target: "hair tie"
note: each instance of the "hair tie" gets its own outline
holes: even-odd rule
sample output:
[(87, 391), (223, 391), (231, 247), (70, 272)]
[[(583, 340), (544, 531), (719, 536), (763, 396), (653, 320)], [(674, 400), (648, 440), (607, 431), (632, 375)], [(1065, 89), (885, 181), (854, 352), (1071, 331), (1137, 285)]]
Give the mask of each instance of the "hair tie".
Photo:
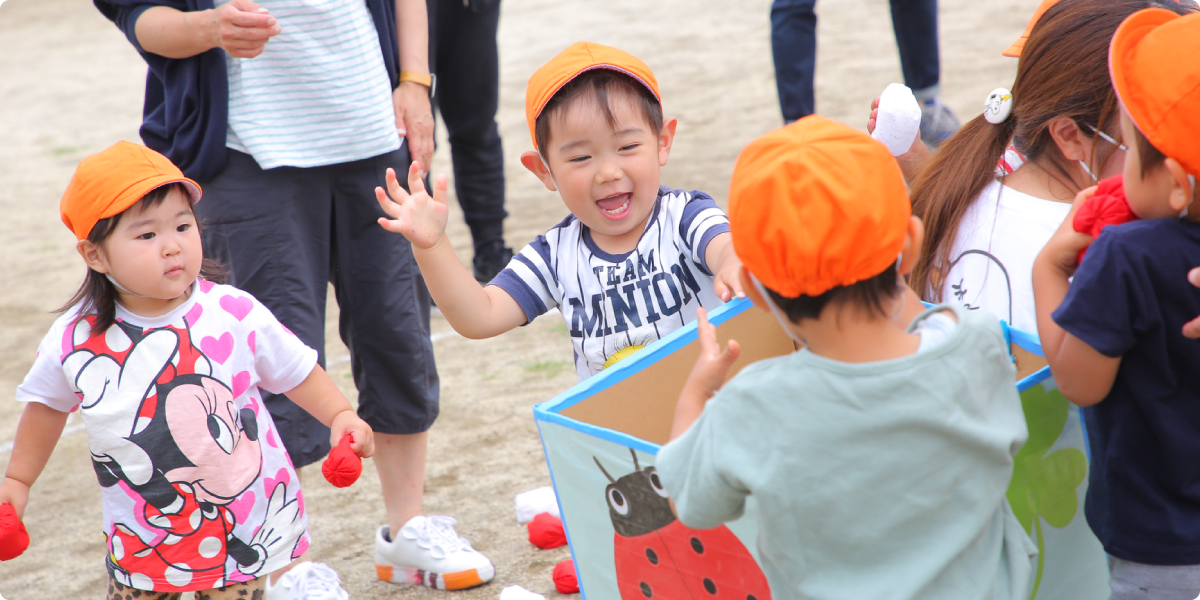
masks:
[(1013, 101), (1011, 92), (1008, 89), (1000, 87), (993, 90), (988, 96), (985, 101), (983, 114), (986, 120), (992, 124), (1000, 124), (1006, 121), (1012, 111)]

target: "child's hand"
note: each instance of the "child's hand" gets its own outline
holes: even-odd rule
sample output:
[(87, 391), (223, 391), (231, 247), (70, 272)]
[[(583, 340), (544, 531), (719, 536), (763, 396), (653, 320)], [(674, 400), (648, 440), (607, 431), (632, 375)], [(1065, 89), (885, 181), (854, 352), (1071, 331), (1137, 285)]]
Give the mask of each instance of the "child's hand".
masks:
[(685, 389), (702, 395), (705, 402), (720, 389), (724, 382), (729, 369), (740, 354), (740, 346), (736, 340), (730, 340), (723, 351), (720, 347), (716, 335), (715, 326), (709, 323), (704, 308), (697, 308), (697, 322), (698, 341), (700, 352), (692, 371), (685, 384)]
[[(1193, 339), (1200, 339), (1200, 315), (1183, 326), (1183, 334), (1187, 337)], [(1200, 288), (1200, 267), (1190, 269), (1187, 277), (1188, 281), (1194, 286)]]
[(1064, 277), (1071, 277), (1077, 268), (1079, 252), (1088, 247), (1095, 238), (1074, 230), (1073, 224), (1075, 215), (1083, 204), (1094, 195), (1097, 187), (1093, 186), (1080, 191), (1077, 195), (1067, 216), (1040, 252), (1035, 262), (1050, 268)]
[(745, 297), (745, 295), (739, 275), (742, 264), (739, 258), (734, 254), (731, 243), (728, 249), (728, 253), (714, 277), (714, 291), (721, 300), (727, 302), (735, 296), (739, 298)]
[(23, 520), (23, 514), (28, 502), (29, 492), (29, 486), (15, 479), (5, 477), (0, 484), (0, 505), (5, 504), (11, 505), (15, 511), (18, 518)]
[(387, 192), (381, 187), (376, 187), (375, 193), (380, 206), (393, 219), (379, 218), (378, 223), (387, 230), (404, 235), (415, 247), (427, 250), (434, 247), (443, 240), (448, 216), (446, 200), (447, 183), (445, 175), (439, 175), (434, 181), (434, 194), (431, 199), (419, 174), (420, 166), (415, 160), (409, 167), (408, 181), (411, 194), (405, 191), (399, 184), (393, 169), (387, 169), (386, 176)]
[(345, 434), (349, 433), (352, 437), (351, 449), (361, 458), (370, 458), (374, 452), (374, 446), (373, 433), (369, 425), (355, 414), (353, 410), (348, 409), (335, 415), (330, 426), (331, 430), (331, 445), (336, 446)]

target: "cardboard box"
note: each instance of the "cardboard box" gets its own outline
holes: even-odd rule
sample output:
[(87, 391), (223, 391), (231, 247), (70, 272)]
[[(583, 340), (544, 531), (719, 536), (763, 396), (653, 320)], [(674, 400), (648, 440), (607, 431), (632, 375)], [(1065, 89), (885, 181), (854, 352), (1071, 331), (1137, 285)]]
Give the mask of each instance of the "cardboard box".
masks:
[[(756, 502), (750, 497), (743, 518), (712, 530), (690, 530), (674, 519), (653, 468), (658, 449), (668, 441), (676, 400), (698, 353), (694, 322), (534, 409), (535, 415), (584, 597), (599, 600), (722, 598), (768, 600), (771, 596), (757, 561)], [(1018, 372), (1017, 385), (1030, 427), (1030, 440), (1014, 460), (1014, 478), (1007, 495), (1016, 515), (1041, 550), (1029, 597), (1041, 599), (1102, 600), (1109, 596), (1106, 556), (1085, 523), (1082, 510), (1087, 481), (1087, 455), (1081, 414), (1058, 392), (1034, 335), (1007, 329)], [(743, 349), (729, 376), (752, 362), (794, 351), (794, 345), (769, 313), (754, 308), (748, 299), (733, 300), (710, 314), (721, 344), (734, 337)]]

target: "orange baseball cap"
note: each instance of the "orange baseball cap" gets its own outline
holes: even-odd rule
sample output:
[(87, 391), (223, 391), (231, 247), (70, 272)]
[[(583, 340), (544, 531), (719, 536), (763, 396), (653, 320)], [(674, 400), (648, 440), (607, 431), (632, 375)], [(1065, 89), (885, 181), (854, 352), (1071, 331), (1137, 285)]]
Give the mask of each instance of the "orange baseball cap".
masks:
[(817, 296), (839, 286), (850, 285), (877, 275), (896, 262), (905, 240), (912, 207), (900, 168), (886, 147), (866, 134), (842, 124), (813, 115), (758, 137), (741, 151), (732, 176), (728, 204), (733, 245), (744, 265), (765, 287), (786, 297)]
[(1033, 29), (1044, 13), (1052, 6), (1058, 3), (1061, 0), (1044, 0), (1037, 8), (1020, 37), (1001, 53), (1003, 56), (1019, 58), (1023, 49), (1024, 45), (1028, 39)]
[(552, 97), (565, 85), (582, 73), (596, 69), (608, 69), (624, 73), (647, 87), (654, 95), (661, 107), (662, 102), (657, 81), (649, 67), (641, 60), (619, 49), (589, 42), (576, 42), (561, 52), (533, 73), (528, 82), (526, 98), (526, 114), (532, 141), (537, 151), (536, 120)]
[(1117, 30), (1110, 47), (1109, 62), (1111, 77), (1117, 93), (1137, 128), (1163, 154), (1178, 161), (1188, 173), (1200, 177), (1200, 145), (1195, 144), (1195, 136), (1200, 128), (1200, 63), (1186, 58), (1200, 56), (1200, 12), (1182, 16), (1162, 8), (1148, 8), (1130, 15)]
[(99, 220), (117, 215), (130, 207), (155, 188), (172, 183), (182, 183), (195, 203), (201, 199), (201, 189), (195, 182), (188, 178), (165, 156), (142, 145), (121, 141), (100, 152), (85, 157), (78, 166), (60, 202), (61, 221), (81, 240), (85, 239)]

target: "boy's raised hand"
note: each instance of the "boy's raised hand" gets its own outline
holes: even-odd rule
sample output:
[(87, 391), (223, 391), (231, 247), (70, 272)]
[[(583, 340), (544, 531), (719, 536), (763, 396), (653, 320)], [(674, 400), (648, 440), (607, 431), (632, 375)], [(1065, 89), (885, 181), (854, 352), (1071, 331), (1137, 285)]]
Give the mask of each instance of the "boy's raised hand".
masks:
[(717, 341), (715, 327), (707, 321), (706, 311), (702, 307), (697, 309), (697, 340), (699, 347), (699, 355), (691, 373), (684, 385), (677, 403), (670, 438), (674, 440), (683, 434), (701, 414), (705, 405), (724, 383), (729, 369), (740, 355), (740, 346), (736, 340), (729, 340), (723, 351)]
[(380, 217), (378, 221), (381, 226), (389, 231), (402, 234), (417, 248), (427, 250), (432, 248), (443, 240), (448, 217), (448, 209), (446, 201), (447, 183), (445, 175), (438, 175), (434, 182), (434, 192), (432, 198), (426, 191), (420, 175), (420, 165), (415, 160), (410, 166), (408, 173), (409, 193), (399, 185), (394, 169), (387, 169), (385, 180), (387, 191), (377, 186), (374, 192), (381, 207), (392, 219)]

